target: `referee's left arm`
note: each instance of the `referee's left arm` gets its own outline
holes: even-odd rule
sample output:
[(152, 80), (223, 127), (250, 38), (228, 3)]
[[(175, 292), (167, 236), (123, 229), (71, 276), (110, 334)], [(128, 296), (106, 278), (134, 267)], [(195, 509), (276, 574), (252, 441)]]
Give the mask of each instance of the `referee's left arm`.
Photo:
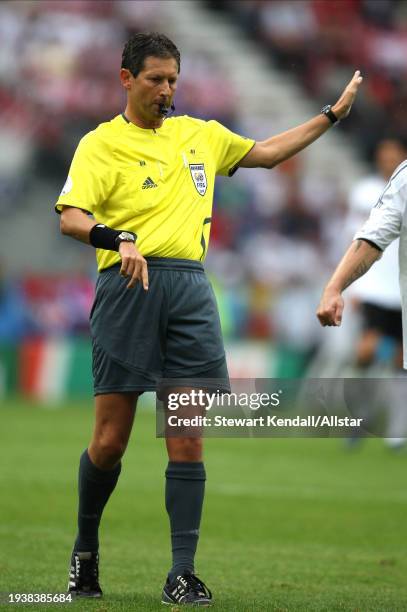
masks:
[(287, 159), (299, 152), (317, 139), (331, 127), (336, 120), (338, 121), (346, 117), (349, 113), (357, 93), (358, 88), (363, 79), (360, 75), (360, 71), (356, 71), (353, 77), (344, 90), (337, 102), (331, 108), (331, 112), (324, 112), (301, 125), (263, 141), (257, 143), (242, 160), (239, 165), (246, 168), (257, 167), (272, 168)]

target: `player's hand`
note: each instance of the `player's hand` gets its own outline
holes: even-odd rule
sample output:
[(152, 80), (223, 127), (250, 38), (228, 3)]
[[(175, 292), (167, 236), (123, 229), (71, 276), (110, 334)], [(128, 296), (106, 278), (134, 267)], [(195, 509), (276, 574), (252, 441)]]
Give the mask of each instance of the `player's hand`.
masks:
[(139, 280), (142, 283), (144, 290), (148, 291), (148, 275), (147, 262), (138, 250), (134, 243), (122, 241), (119, 246), (119, 252), (122, 262), (120, 271), (120, 275), (127, 278), (131, 278), (126, 288), (133, 288)]
[(332, 110), (338, 119), (342, 119), (348, 116), (350, 112), (351, 108), (356, 96), (359, 86), (363, 80), (359, 70), (357, 70), (351, 80), (345, 88), (342, 94), (336, 104), (332, 106)]
[(324, 291), (317, 311), (317, 316), (321, 325), (324, 326), (341, 326), (342, 316), (344, 306), (344, 301), (341, 294), (338, 290), (327, 287)]

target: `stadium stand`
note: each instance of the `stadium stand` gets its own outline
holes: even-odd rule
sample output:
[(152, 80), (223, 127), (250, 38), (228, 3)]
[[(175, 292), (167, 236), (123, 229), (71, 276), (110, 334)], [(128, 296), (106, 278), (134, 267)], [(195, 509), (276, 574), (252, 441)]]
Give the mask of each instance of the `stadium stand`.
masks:
[[(226, 336), (231, 343), (245, 339), (273, 343), (279, 358), (270, 357), (270, 348), (260, 353), (259, 362), (269, 358), (268, 374), (300, 375), (319, 341), (321, 330), (312, 323), (320, 288), (338, 254), (337, 237), (344, 219), (348, 187), (365, 171), (373, 141), (383, 135), (386, 113), (392, 110), (392, 128), (405, 129), (397, 110), (404, 95), (401, 80), (405, 67), (404, 39), (400, 35), (404, 16), (398, 3), (386, 3), (385, 15), (379, 15), (374, 2), (335, 1), (334, 19), (315, 2), (156, 2), (70, 0), (1, 2), (0, 10), (0, 135), (3, 145), (0, 160), (0, 223), (14, 231), (3, 231), (0, 252), (9, 277), (19, 277), (27, 316), (38, 333), (38, 304), (28, 289), (42, 276), (46, 280), (74, 269), (79, 307), (72, 308), (69, 294), (51, 297), (45, 337), (80, 335), (87, 328), (84, 319), (89, 299), (89, 281), (95, 274), (93, 251), (60, 237), (53, 205), (63, 184), (74, 148), (83, 133), (122, 110), (123, 99), (116, 74), (123, 42), (135, 30), (160, 29), (173, 36), (182, 52), (181, 79), (176, 98), (177, 113), (217, 119), (235, 131), (255, 137), (266, 136), (299, 123), (315, 113), (322, 103), (333, 100), (356, 66), (369, 71), (366, 87), (349, 120), (306, 153), (272, 171), (239, 171), (233, 180), (219, 180), (216, 188), (215, 209), (207, 267), (214, 278)], [(347, 45), (338, 32), (345, 19), (363, 45)], [(25, 330), (31, 338), (33, 326)], [(62, 315), (70, 310), (69, 321)]]

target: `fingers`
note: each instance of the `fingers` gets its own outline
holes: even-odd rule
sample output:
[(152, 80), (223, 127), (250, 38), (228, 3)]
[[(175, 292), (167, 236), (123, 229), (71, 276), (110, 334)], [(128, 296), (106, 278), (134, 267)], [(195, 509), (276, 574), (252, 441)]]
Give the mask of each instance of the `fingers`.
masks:
[(360, 84), (363, 80), (363, 76), (362, 76), (360, 71), (358, 69), (355, 73), (354, 78), (356, 78), (357, 83)]
[(338, 117), (340, 119), (346, 118), (349, 114), (353, 103), (357, 94), (358, 89), (360, 84), (362, 83), (363, 79), (359, 70), (356, 70), (352, 78), (347, 85), (339, 99), (332, 109), (333, 111)]
[[(130, 281), (127, 285), (127, 288), (133, 288), (139, 280), (142, 283), (144, 290), (148, 291), (148, 278), (147, 263), (144, 258), (141, 256), (130, 264), (129, 273), (125, 276), (130, 277)], [(131, 267), (133, 263), (133, 268)]]
[(334, 325), (336, 326), (340, 326), (342, 321), (343, 307), (343, 303), (338, 303), (334, 317)]
[[(141, 282), (143, 286), (144, 290), (148, 290), (149, 283), (148, 278), (148, 273), (147, 262), (137, 249), (130, 243), (121, 243), (119, 250), (122, 260), (120, 271), (120, 275), (126, 278), (130, 278), (126, 288), (131, 288), (135, 286), (137, 282)], [(123, 249), (121, 245), (125, 245)]]
[(335, 317), (333, 313), (328, 313), (325, 311), (323, 312), (318, 312), (317, 315), (318, 318), (320, 323), (323, 327), (328, 326), (339, 326), (340, 322), (337, 323)]
[(131, 288), (135, 286), (138, 281), (142, 281), (141, 282), (145, 291), (149, 290), (148, 289), (148, 274), (147, 263), (145, 259), (141, 255), (140, 258), (136, 260), (134, 268), (133, 273), (129, 282), (127, 285), (127, 288)]
[(363, 80), (363, 76), (362, 78), (361, 73), (359, 70), (356, 70), (352, 79), (352, 81), (359, 85)]
[(326, 302), (322, 299), (317, 312), (317, 317), (319, 321), (322, 326), (340, 326), (342, 321), (342, 317), (344, 305), (342, 298), (337, 300)]
[(148, 277), (148, 273), (147, 264), (145, 260), (144, 261), (142, 265), (141, 275), (141, 279), (143, 286), (144, 290), (148, 291), (149, 282)]
[(353, 94), (357, 94), (356, 93), (360, 84), (362, 83), (363, 79), (359, 70), (356, 70), (349, 84), (348, 88)]

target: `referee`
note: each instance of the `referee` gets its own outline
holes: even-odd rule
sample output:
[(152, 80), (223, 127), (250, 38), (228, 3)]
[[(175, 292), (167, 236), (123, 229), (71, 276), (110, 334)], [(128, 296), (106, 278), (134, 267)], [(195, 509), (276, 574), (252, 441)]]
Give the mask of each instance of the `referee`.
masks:
[[(120, 79), (128, 97), (124, 112), (85, 135), (80, 142), (74, 156), (67, 180), (56, 205), (57, 212), (61, 213), (61, 232), (95, 247), (99, 273), (91, 316), (95, 405), (95, 426), (90, 444), (80, 457), (78, 531), (73, 549), (69, 579), (69, 591), (76, 596), (99, 597), (103, 594), (99, 584), (98, 530), (103, 510), (120, 477), (121, 463), (131, 432), (138, 396), (145, 391), (154, 391), (161, 379), (216, 379), (221, 389), (230, 389), (217, 306), (202, 264), (208, 248), (215, 178), (217, 174), (232, 176), (239, 166), (271, 168), (298, 152), (321, 136), (332, 124), (348, 115), (362, 77), (357, 71), (336, 104), (324, 108), (319, 115), (298, 127), (260, 142), (238, 136), (215, 121), (204, 121), (185, 116), (165, 118), (172, 106), (180, 68), (180, 55), (176, 46), (166, 36), (156, 33), (140, 33), (132, 36), (123, 49)], [(205, 473), (202, 455), (202, 441), (200, 437), (180, 438), (167, 437), (168, 465), (166, 472), (165, 503), (170, 522), (173, 562), (162, 593), (162, 603), (206, 605), (212, 602), (211, 592), (193, 572), (204, 495)]]

